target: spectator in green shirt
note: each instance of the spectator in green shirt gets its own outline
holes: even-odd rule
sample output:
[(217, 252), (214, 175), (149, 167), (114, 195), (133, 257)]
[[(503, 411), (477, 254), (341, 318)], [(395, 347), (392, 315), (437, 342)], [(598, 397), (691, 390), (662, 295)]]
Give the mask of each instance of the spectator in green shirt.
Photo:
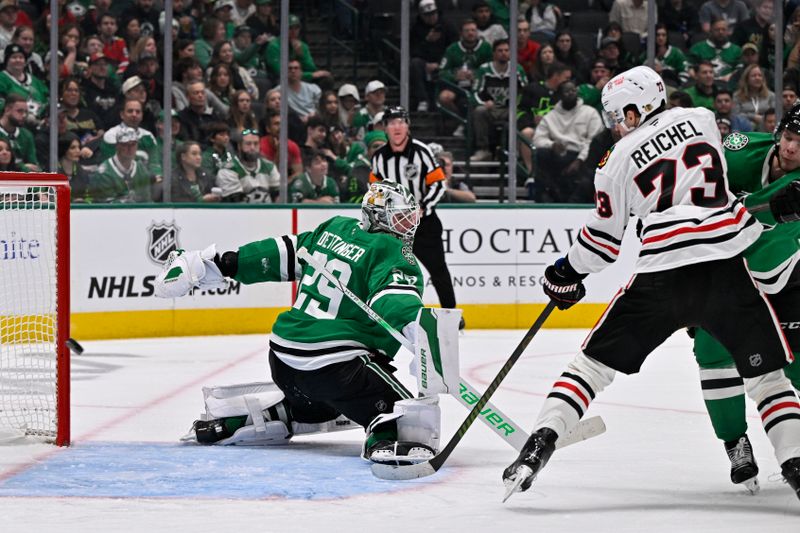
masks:
[(226, 31), (226, 39), (232, 39), (236, 25), (232, 19), (232, 15), (235, 4), (233, 0), (216, 0), (213, 7), (213, 15), (223, 23)]
[(685, 90), (691, 99), (694, 107), (703, 107), (714, 112), (714, 99), (716, 92), (714, 81), (714, 65), (709, 61), (705, 60), (698, 63), (695, 72), (695, 77), (696, 83)]
[(89, 188), (91, 196), (96, 203), (119, 203), (148, 202), (152, 201), (151, 177), (145, 166), (136, 160), (139, 137), (135, 129), (124, 126), (117, 129), (114, 147), (116, 153), (99, 165), (96, 172), (90, 177)]
[(16, 44), (10, 44), (4, 48), (3, 68), (0, 72), (0, 95), (19, 94), (28, 100), (29, 109), (32, 113), (31, 119), (38, 119), (49, 99), (49, 88), (43, 81), (29, 74), (27, 67), (27, 54), (22, 47)]
[(292, 203), (307, 203), (330, 204), (339, 203), (339, 189), (335, 180), (327, 175), (328, 169), (328, 162), (325, 154), (320, 151), (315, 151), (311, 157), (306, 171), (291, 182), (289, 191), (289, 195)]
[[(659, 74), (667, 85), (678, 88), (688, 81), (689, 77), (688, 68), (688, 64), (685, 56), (679, 48), (673, 46), (669, 43), (667, 26), (662, 23), (656, 24), (656, 40), (654, 70)], [(646, 53), (640, 60), (644, 63)]]
[(28, 171), (38, 171), (39, 169), (33, 133), (24, 126), (28, 115), (28, 106), (26, 98), (16, 93), (12, 93), (5, 96), (5, 104), (0, 121), (0, 138), (8, 139), (15, 155), (17, 166)]
[[(308, 45), (300, 39), (301, 22), (298, 16), (291, 14), (289, 18), (289, 43), (291, 48), (289, 52), (289, 60), (296, 60), (300, 62), (303, 74), (302, 81), (316, 83), (322, 90), (333, 89), (334, 81), (330, 71), (318, 69), (311, 55)], [(280, 73), (280, 39), (273, 39), (265, 48), (264, 61), (271, 76), (278, 80)]]
[(729, 27), (727, 19), (719, 19), (712, 22), (708, 39), (695, 43), (689, 50), (690, 57), (696, 63), (702, 60), (710, 61), (714, 67), (714, 80), (724, 82), (728, 82), (739, 64), (741, 59), (742, 50), (739, 46), (730, 42), (729, 37)]
[(203, 69), (206, 69), (210, 63), (214, 48), (217, 44), (226, 40), (226, 29), (224, 23), (215, 17), (209, 17), (203, 23), (201, 30), (201, 38), (195, 41), (195, 56)]
[[(440, 79), (443, 83), (438, 97), (440, 105), (455, 113), (460, 115), (459, 108), (465, 106), (477, 70), (482, 64), (492, 61), (492, 47), (489, 43), (479, 36), (477, 24), (471, 19), (467, 19), (462, 23), (459, 41), (449, 45), (439, 66), (440, 72)], [(459, 126), (456, 136), (463, 135)]]

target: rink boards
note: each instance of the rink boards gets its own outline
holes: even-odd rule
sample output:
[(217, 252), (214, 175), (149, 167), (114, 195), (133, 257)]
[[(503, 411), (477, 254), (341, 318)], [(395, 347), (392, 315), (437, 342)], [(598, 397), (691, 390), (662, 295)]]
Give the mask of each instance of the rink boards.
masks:
[[(357, 208), (223, 207), (204, 208), (129, 206), (117, 208), (79, 208), (72, 211), (71, 287), (72, 309), (72, 336), (79, 339), (254, 333), (268, 332), (276, 316), (292, 304), (292, 283), (274, 283), (245, 286), (233, 283), (229, 288), (172, 300), (153, 297), (153, 282), (171, 249), (202, 249), (214, 242), (220, 252), (260, 239), (311, 230), (332, 215), (360, 216)], [(527, 328), (546, 302), (540, 284), (545, 267), (567, 252), (589, 212), (589, 208), (503, 207), (440, 207), (439, 211), (445, 229), (443, 241), (458, 303), (470, 328)], [(627, 235), (618, 263), (587, 280), (587, 298), (567, 312), (553, 314), (546, 327), (592, 327), (615, 292), (630, 277), (638, 245), (634, 235)], [(427, 306), (439, 303), (434, 289), (428, 282), (423, 298)]]

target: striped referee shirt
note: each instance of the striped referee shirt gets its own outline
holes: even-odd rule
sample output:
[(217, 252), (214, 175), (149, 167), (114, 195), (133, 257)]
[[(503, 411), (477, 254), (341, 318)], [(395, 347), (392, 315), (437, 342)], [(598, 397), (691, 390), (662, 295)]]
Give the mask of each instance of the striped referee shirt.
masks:
[(423, 216), (430, 215), (437, 204), (443, 196), (446, 190), (444, 173), (437, 163), (432, 153), (426, 144), (409, 136), (406, 146), (401, 152), (395, 152), (388, 142), (373, 155), (370, 177), (370, 182), (385, 180), (397, 182), (406, 186), (413, 193), (423, 212)]

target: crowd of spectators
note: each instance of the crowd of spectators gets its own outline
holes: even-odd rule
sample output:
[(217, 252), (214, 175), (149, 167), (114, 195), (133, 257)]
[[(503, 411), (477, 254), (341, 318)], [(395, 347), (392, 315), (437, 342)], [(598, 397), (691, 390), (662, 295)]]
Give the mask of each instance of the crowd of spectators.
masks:
[[(289, 87), (286, 96), (279, 89), (280, 51), (278, 2), (271, 0), (174, 0), (174, 21), (165, 25), (162, 5), (152, 0), (77, 0), (59, 2), (58, 46), (49, 51), (50, 3), (42, 1), (0, 0), (0, 170), (35, 171), (49, 168), (51, 127), (58, 128), (57, 169), (71, 178), (73, 202), (98, 203), (160, 202), (166, 198), (163, 160), (165, 121), (170, 120), (173, 145), (169, 199), (174, 202), (234, 202), (267, 203), (277, 201), (281, 183), (279, 138), (281, 97), (286, 97), (289, 109), (288, 172), (290, 202), (322, 203), (359, 202), (367, 188), (371, 154), (387, 141), (380, 122), (388, 88), (377, 79), (363, 86), (364, 102), (356, 85), (334, 79), (331, 73), (318, 67), (307, 43), (302, 40), (302, 20), (296, 13), (289, 14)], [(171, 30), (174, 45), (171, 117), (163, 114), (163, 34)], [(50, 95), (49, 66), (52, 56), (58, 60), (58, 95)], [(54, 122), (49, 116), (51, 96), (58, 99), (58, 116)]]
[[(573, 31), (570, 22), (582, 13), (561, 11), (557, 2), (530, 0), (521, 3), (517, 24), (518, 98), (516, 106), (520, 160), (519, 171), (528, 186), (529, 198), (541, 202), (591, 202), (594, 165), (590, 147), (596, 139), (607, 148), (612, 141), (601, 120), (600, 94), (604, 85), (616, 74), (646, 61), (648, 2), (641, 0), (595, 0), (583, 10), (609, 22), (587, 33), (585, 25)], [(672, 105), (705, 107), (715, 112), (720, 132), (768, 130), (775, 124), (776, 97), (780, 97), (785, 110), (797, 100), (800, 77), (800, 1), (785, 2), (785, 28), (776, 29), (773, 21), (773, 0), (657, 0), (654, 67), (665, 80)], [(457, 117), (448, 133), (460, 138), (467, 134), (473, 163), (499, 158), (507, 135), (496, 134), (507, 125), (509, 106), (508, 2), (504, 0), (479, 0), (472, 2), (471, 17), (459, 19), (460, 27), (454, 28), (455, 11), (450, 0), (421, 0), (417, 7), (418, 15), (411, 29), (412, 80), (410, 85), (412, 106), (419, 111), (438, 106), (450, 117)], [(772, 87), (776, 65), (784, 70), (784, 87)], [(784, 58), (775, 60), (775, 38), (784, 38)]]
[[(0, 170), (38, 170), (48, 167), (50, 128), (58, 129), (58, 170), (70, 176), (74, 203), (161, 202), (165, 197), (163, 170), (164, 122), (170, 120), (173, 146), (170, 200), (178, 202), (275, 202), (281, 183), (279, 138), (281, 97), (288, 103), (287, 175), (290, 202), (323, 203), (358, 202), (367, 188), (371, 154), (388, 141), (381, 122), (389, 88), (378, 78), (360, 86), (319, 67), (303, 37), (303, 20), (295, 13), (289, 15), (288, 95), (279, 90), (280, 50), (278, 4), (275, 0), (173, 0), (174, 19), (166, 25), (161, 3), (153, 0), (60, 0), (57, 49), (49, 47), (49, 1), (0, 0)], [(593, 29), (592, 39), (570, 28), (570, 14), (543, 0), (521, 1), (517, 23), (518, 100), (509, 101), (510, 56), (508, 0), (471, 0), (469, 15), (452, 0), (415, 0), (413, 7), (409, 95), (412, 111), (433, 113), (439, 107), (450, 117), (461, 117), (446, 134), (468, 138), (472, 162), (496, 159), (502, 154), (503, 128), (512, 109), (518, 117), (520, 168), (531, 200), (542, 202), (590, 202), (595, 161), (613, 141), (601, 121), (600, 91), (612, 76), (645, 60), (648, 3), (642, 0), (594, 0), (593, 9), (605, 9), (609, 23)], [(786, 26), (777, 30), (772, 20), (773, 0), (658, 0), (655, 66), (667, 84), (671, 105), (702, 106), (715, 112), (721, 132), (768, 130), (774, 126), (776, 97), (786, 109), (797, 100), (800, 77), (800, 1), (786, 2)], [(164, 31), (173, 32), (172, 117), (162, 112)], [(449, 179), (448, 201), (476, 201), (467, 184), (453, 180), (453, 155), (440, 146), (435, 151)], [(49, 95), (49, 65), (58, 60), (58, 95)], [(772, 87), (774, 68), (784, 69), (784, 87)], [(784, 38), (784, 58), (775, 58), (775, 38)], [(49, 116), (51, 97), (59, 101), (55, 122)], [(356, 8), (367, 9), (368, 1), (349, 0)]]

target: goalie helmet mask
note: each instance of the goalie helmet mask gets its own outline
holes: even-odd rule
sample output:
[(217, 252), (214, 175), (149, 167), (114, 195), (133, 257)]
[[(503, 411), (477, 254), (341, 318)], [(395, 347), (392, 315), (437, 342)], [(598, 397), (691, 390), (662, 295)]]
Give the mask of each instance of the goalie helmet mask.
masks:
[(371, 184), (362, 201), (362, 228), (369, 232), (386, 232), (407, 240), (412, 239), (420, 221), (420, 211), (416, 200), (411, 192), (403, 185), (395, 182), (382, 181)]
[(604, 110), (603, 117), (607, 127), (612, 127), (617, 124), (624, 125), (625, 113), (632, 106), (641, 117), (639, 124), (643, 123), (666, 106), (666, 92), (663, 80), (654, 70), (645, 66), (637, 66), (614, 77), (603, 87), (601, 99)]

